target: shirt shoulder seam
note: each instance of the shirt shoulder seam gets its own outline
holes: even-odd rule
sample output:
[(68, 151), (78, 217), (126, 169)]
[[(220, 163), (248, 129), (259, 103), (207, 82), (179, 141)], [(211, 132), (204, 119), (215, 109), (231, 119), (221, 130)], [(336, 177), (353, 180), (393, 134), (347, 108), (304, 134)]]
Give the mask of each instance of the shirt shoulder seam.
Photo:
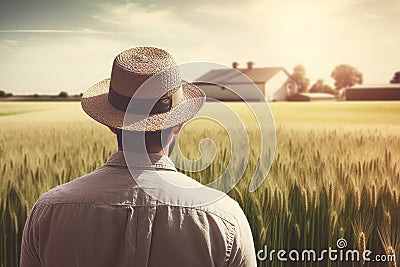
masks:
[(130, 203), (123, 204), (119, 204), (97, 203), (90, 203), (70, 202), (72, 203), (64, 202), (61, 202), (57, 203), (39, 203), (36, 205), (36, 209), (41, 209), (46, 207), (62, 205), (75, 205), (96, 206), (107, 206), (119, 208), (130, 207), (147, 207), (166, 206), (179, 208), (190, 209), (204, 212), (210, 214), (212, 214), (227, 222), (233, 226), (235, 227), (238, 223), (238, 222), (234, 215), (233, 214), (229, 214), (226, 216), (217, 213), (210, 210), (200, 208), (196, 207), (185, 206), (171, 205), (164, 205), (166, 204), (161, 205), (153, 204), (148, 205), (128, 204)]

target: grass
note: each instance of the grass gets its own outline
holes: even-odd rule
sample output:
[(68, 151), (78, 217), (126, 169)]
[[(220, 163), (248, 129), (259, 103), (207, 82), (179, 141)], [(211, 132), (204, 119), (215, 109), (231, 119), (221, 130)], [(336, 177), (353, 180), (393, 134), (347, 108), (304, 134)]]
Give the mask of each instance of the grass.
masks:
[(43, 111), (46, 109), (37, 105), (33, 105), (29, 103), (22, 105), (18, 103), (10, 103), (0, 102), (0, 117), (7, 116), (17, 115), (37, 111)]
[(46, 96), (42, 95), (37, 97), (33, 96), (15, 96), (4, 98), (0, 98), (0, 102), (61, 102), (68, 101), (66, 102), (73, 101), (79, 101), (81, 100), (81, 96), (70, 96), (66, 97), (50, 96)]
[(3, 116), (8, 116), (21, 114), (29, 112), (30, 111), (16, 111), (12, 112), (0, 112), (0, 117)]
[[(261, 249), (266, 245), (271, 249), (314, 249), (318, 251), (329, 246), (336, 248), (336, 239), (345, 238), (350, 249), (369, 249), (376, 254), (400, 254), (400, 215), (397, 211), (400, 207), (400, 141), (398, 134), (400, 127), (400, 105), (395, 102), (323, 102), (317, 103), (270, 103), (277, 127), (277, 148), (273, 166), (267, 178), (257, 191), (249, 193), (247, 189), (258, 162), (260, 136), (253, 117), (242, 103), (230, 104), (244, 122), (250, 138), (250, 158), (242, 179), (229, 194), (239, 202), (245, 212), (252, 229), (256, 248)], [(0, 112), (11, 112), (15, 110), (32, 110), (28, 113), (0, 117), (0, 266), (17, 266), (22, 231), (28, 212), (39, 196), (51, 188), (87, 173), (102, 165), (116, 148), (114, 137), (107, 128), (92, 121), (80, 110), (79, 103), (47, 103), (0, 103)], [(195, 179), (207, 184), (224, 171), (231, 155), (228, 134), (218, 123), (198, 119), (185, 126), (180, 139), (180, 145), (184, 155), (191, 159), (199, 158), (200, 152), (196, 146), (205, 136), (215, 140), (218, 151), (216, 159), (209, 167), (200, 172), (186, 172)], [(309, 263), (300, 262), (297, 266), (360, 266), (360, 263), (329, 262)], [(274, 261), (272, 266), (287, 266), (282, 262)], [(271, 266), (270, 262), (260, 262), (259, 266)], [(205, 108), (218, 109), (211, 104)], [(366, 262), (364, 266), (375, 266)], [(175, 154), (174, 160), (180, 164)]]

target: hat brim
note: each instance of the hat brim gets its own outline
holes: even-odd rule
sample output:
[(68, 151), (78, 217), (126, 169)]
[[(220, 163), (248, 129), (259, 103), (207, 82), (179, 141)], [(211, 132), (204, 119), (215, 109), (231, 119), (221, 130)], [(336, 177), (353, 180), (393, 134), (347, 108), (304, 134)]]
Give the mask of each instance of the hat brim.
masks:
[(92, 118), (98, 122), (107, 126), (120, 129), (132, 131), (157, 131), (173, 127), (188, 121), (195, 116), (197, 112), (201, 109), (205, 101), (205, 93), (199, 88), (191, 83), (183, 82), (182, 87), (183, 93), (183, 97), (179, 103), (173, 107), (168, 112), (157, 114), (149, 114), (147, 115), (127, 113), (116, 108), (109, 103), (108, 98), (110, 79), (106, 79), (97, 83), (88, 89), (86, 93), (82, 96), (81, 105), (84, 111)]

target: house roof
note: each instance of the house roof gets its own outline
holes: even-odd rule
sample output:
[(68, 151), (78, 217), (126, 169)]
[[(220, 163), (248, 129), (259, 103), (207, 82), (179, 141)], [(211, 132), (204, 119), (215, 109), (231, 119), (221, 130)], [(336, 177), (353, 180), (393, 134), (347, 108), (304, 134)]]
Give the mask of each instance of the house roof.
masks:
[(332, 94), (322, 93), (298, 93), (288, 97), (289, 102), (290, 101), (306, 101), (325, 100), (335, 100), (336, 98)]
[[(215, 69), (208, 72), (196, 79), (196, 82), (201, 83), (201, 82), (219, 84), (233, 84), (250, 83), (251, 81), (257, 84), (260, 83), (264, 83), (271, 79), (275, 75), (280, 71), (282, 71), (290, 77), (290, 75), (284, 68), (280, 67), (266, 67), (262, 68), (255, 68), (249, 69), (245, 68), (233, 69)], [(246, 75), (246, 76), (240, 74), (242, 73)], [(248, 78), (251, 80), (249, 82)]]
[(352, 87), (348, 88), (349, 89), (400, 89), (400, 84), (398, 83), (387, 83), (385, 84), (368, 84), (356, 85)]

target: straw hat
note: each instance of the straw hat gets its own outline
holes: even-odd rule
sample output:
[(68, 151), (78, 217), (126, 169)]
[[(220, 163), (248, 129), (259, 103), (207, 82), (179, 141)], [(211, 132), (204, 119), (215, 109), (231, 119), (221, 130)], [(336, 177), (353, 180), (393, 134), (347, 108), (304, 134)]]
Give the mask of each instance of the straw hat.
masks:
[(135, 47), (119, 54), (114, 60), (110, 79), (103, 80), (90, 87), (82, 97), (81, 104), (84, 111), (95, 120), (107, 126), (130, 131), (156, 131), (176, 126), (193, 118), (203, 105), (205, 100), (205, 95), (203, 91), (194, 85), (182, 80), (173, 57), (167, 52), (161, 49), (153, 47)]

